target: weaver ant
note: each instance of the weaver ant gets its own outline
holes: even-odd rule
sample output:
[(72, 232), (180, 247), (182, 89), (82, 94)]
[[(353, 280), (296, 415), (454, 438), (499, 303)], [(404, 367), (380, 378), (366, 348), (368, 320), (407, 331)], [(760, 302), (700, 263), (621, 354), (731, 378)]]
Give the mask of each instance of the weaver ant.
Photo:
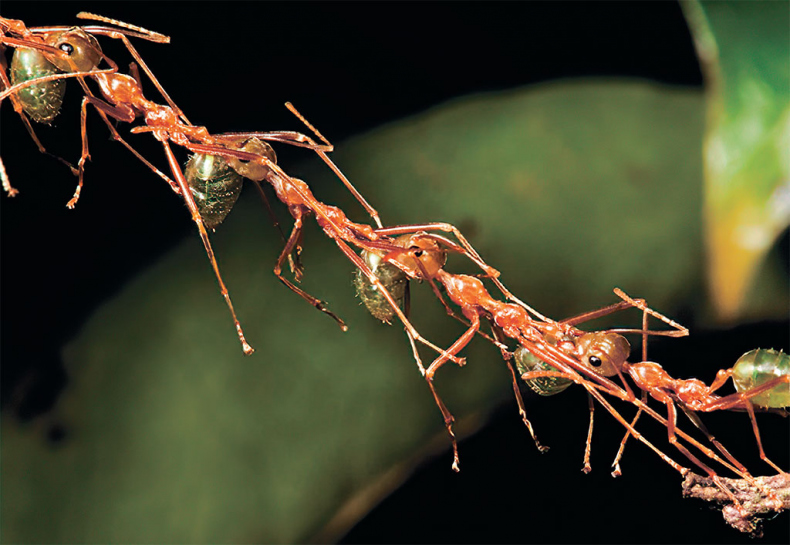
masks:
[[(755, 349), (741, 356), (732, 368), (720, 370), (709, 387), (697, 379), (673, 379), (658, 363), (646, 361), (632, 364), (626, 362), (621, 365), (621, 371), (627, 373), (641, 390), (667, 406), (670, 441), (674, 443), (674, 427), (676, 419), (676, 403), (692, 421), (722, 453), (745, 474), (747, 470), (733, 458), (707, 430), (695, 413), (722, 410), (746, 410), (749, 415), (761, 459), (780, 473), (786, 473), (765, 455), (753, 407), (768, 409), (782, 409), (790, 406), (790, 356), (782, 352), (768, 349)], [(737, 393), (722, 397), (715, 394), (731, 377)], [(628, 437), (626, 433), (614, 463), (614, 476), (620, 475), (619, 461)]]

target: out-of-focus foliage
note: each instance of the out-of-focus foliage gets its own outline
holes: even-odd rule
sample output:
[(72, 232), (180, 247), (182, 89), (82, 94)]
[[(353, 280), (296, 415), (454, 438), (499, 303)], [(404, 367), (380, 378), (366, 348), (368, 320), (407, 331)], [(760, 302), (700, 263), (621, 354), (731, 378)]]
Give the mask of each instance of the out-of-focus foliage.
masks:
[[(288, 542), (304, 540), (329, 520), (336, 508), (399, 461), (407, 460), (437, 434), (447, 448), (440, 414), (415, 366), (401, 327), (385, 327), (366, 314), (353, 295), (351, 265), (311, 223), (305, 239), (306, 290), (327, 301), (352, 327), (347, 334), (278, 283), (270, 272), (280, 244), (254, 195), (248, 190), (213, 239), (220, 264), (255, 355), (244, 359), (198, 237), (194, 237), (101, 308), (64, 355), (72, 381), (51, 418), (66, 424), (70, 439), (58, 447), (45, 444), (39, 429), (4, 422), (2, 447), (3, 535), (4, 542)], [(345, 143), (334, 157), (360, 189), (378, 208), (387, 224), (444, 220), (457, 223), (515, 293), (552, 316), (561, 317), (613, 302), (615, 284), (635, 295), (650, 294), (650, 303), (670, 314), (688, 302), (701, 283), (701, 154), (704, 102), (699, 93), (635, 83), (562, 83), (463, 99)], [(511, 393), (509, 374), (497, 349), (478, 338), (465, 353), (470, 363), (463, 370), (448, 364), (437, 376), (437, 387), (456, 416), (466, 417), (489, 409)], [(430, 339), (446, 347), (463, 328), (448, 317), (426, 286), (415, 287), (412, 308), (418, 328)], [(300, 173), (320, 196), (339, 183), (325, 168), (312, 166)], [(453, 271), (473, 271), (473, 267), (456, 256), (447, 265)], [(340, 202), (345, 210), (358, 210), (350, 199)]]
[[(716, 1), (712, 2), (682, 2), (693, 32), (706, 80), (707, 122), (704, 149), (705, 183), (704, 217), (711, 301), (723, 319), (734, 319), (742, 310), (758, 269), (778, 236), (790, 223), (790, 8), (786, 1), (771, 2)], [(775, 302), (779, 311), (786, 316), (788, 303), (782, 298)], [(752, 306), (750, 314), (761, 313)]]

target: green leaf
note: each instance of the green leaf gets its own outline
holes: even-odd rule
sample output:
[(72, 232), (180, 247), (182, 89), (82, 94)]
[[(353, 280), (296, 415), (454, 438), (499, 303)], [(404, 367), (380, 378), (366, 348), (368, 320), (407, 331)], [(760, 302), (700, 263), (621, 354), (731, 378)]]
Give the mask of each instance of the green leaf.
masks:
[[(70, 429), (69, 440), (59, 447), (46, 446), (38, 426), (4, 422), (2, 447), (3, 535), (4, 542), (171, 542), (214, 543), (302, 541), (320, 529), (342, 505), (384, 474), (396, 483), (402, 474), (387, 472), (433, 444), (448, 449), (441, 416), (414, 363), (402, 328), (384, 326), (367, 315), (352, 293), (352, 266), (311, 222), (305, 237), (305, 289), (323, 300), (351, 326), (347, 334), (276, 281), (270, 271), (281, 245), (254, 194), (248, 190), (213, 239), (221, 269), (255, 355), (244, 358), (197, 236), (145, 272), (97, 312), (63, 354), (72, 380), (52, 417)], [(516, 294), (557, 319), (616, 301), (610, 290), (617, 285), (670, 314), (700, 288), (701, 142), (704, 103), (698, 93), (637, 83), (561, 83), (460, 100), (344, 143), (334, 158), (381, 213), (386, 224), (449, 220), (460, 227)], [(461, 419), (456, 428), (461, 433), (475, 426), (469, 417), (484, 413), (511, 394), (510, 377), (497, 349), (478, 337), (464, 353), (470, 362), (462, 370), (449, 363), (437, 373), (436, 386), (453, 413)], [(464, 329), (446, 315), (426, 285), (413, 287), (414, 323), (428, 339), (447, 347)], [(363, 213), (326, 168), (313, 165), (299, 172), (323, 200), (338, 203), (360, 221)], [(473, 271), (473, 267), (457, 256), (447, 264), (450, 271)], [(616, 318), (619, 323), (639, 323), (635, 315)], [(352, 513), (359, 516), (370, 503), (363, 501)]]
[[(778, 236), (790, 223), (790, 48), (790, 10), (787, 2), (730, 1), (726, 2), (682, 2), (692, 29), (707, 82), (707, 126), (705, 138), (705, 194), (704, 213), (708, 254), (708, 273), (712, 302), (723, 319), (734, 319), (742, 312), (747, 295), (762, 263)], [(785, 303), (782, 312), (786, 316), (787, 307)]]

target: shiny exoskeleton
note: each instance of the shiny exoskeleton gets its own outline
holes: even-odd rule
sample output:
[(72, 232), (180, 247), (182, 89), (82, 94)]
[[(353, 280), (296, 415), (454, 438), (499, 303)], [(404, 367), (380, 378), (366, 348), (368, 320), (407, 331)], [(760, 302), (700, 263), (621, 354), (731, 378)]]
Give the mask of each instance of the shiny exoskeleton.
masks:
[[(20, 90), (17, 96), (26, 114), (36, 122), (50, 124), (60, 112), (66, 89), (66, 81), (61, 79), (31, 85)], [(59, 73), (58, 68), (48, 60), (44, 54), (34, 49), (21, 48), (15, 50), (12, 59), (10, 69), (10, 81), (14, 84), (41, 78)]]
[[(260, 167), (257, 163), (252, 163), (234, 158), (226, 159), (218, 155), (195, 153), (188, 161), (184, 170), (184, 174), (199, 211), (207, 228), (214, 229), (222, 223), (232, 209), (239, 197), (245, 177), (260, 178), (258, 171)], [(274, 150), (267, 144), (255, 138), (240, 143), (239, 150), (258, 154), (276, 162)]]
[(755, 349), (746, 353), (738, 359), (732, 370), (732, 380), (737, 392), (744, 394), (767, 384), (773, 384), (773, 386), (758, 394), (750, 397), (751, 403), (758, 407), (765, 408), (781, 408), (790, 407), (790, 381), (783, 377), (790, 375), (790, 355), (781, 351), (770, 349)]
[[(361, 255), (362, 259), (397, 303), (403, 305), (408, 287), (408, 276), (399, 268), (385, 261), (376, 253), (363, 251)], [(395, 312), (377, 285), (370, 282), (361, 270), (356, 270), (353, 281), (357, 295), (373, 317), (385, 323), (390, 323), (391, 319), (395, 316)]]

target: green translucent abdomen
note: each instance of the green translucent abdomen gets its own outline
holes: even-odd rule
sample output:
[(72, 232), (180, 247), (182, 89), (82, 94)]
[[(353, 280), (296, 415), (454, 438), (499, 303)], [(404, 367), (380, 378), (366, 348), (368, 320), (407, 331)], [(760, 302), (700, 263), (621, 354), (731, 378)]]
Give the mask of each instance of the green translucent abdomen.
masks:
[[(534, 391), (538, 394), (544, 396), (549, 396), (557, 394), (568, 388), (573, 382), (572, 380), (560, 377), (540, 377), (526, 380), (526, 384)], [(514, 353), (516, 365), (519, 375), (532, 371), (557, 371), (557, 369), (532, 354), (523, 347), (518, 347)]]
[[(755, 349), (743, 355), (736, 363), (733, 369), (733, 380), (736, 390), (742, 393), (766, 383), (770, 380), (778, 377), (790, 375), (790, 355), (771, 349)], [(780, 408), (790, 406), (790, 383), (784, 382), (775, 386), (769, 390), (750, 399), (753, 404), (760, 407)]]
[[(22, 105), (25, 112), (36, 122), (50, 124), (58, 114), (62, 105), (65, 91), (65, 78), (31, 85), (18, 91), (17, 96)], [(58, 69), (47, 60), (41, 52), (33, 49), (19, 48), (14, 51), (11, 64), (11, 84), (21, 83), (42, 77), (60, 73)]]
[(232, 169), (222, 157), (212, 155), (196, 154), (189, 159), (184, 172), (185, 176), (192, 193), (203, 221), (207, 228), (214, 229), (221, 224), (236, 202), (240, 194), (244, 179)]
[[(398, 304), (402, 304), (405, 295), (408, 279), (405, 273), (393, 265), (381, 261), (378, 255), (363, 251), (362, 256), (363, 260)], [(371, 283), (365, 274), (357, 270), (354, 279), (354, 284), (357, 294), (370, 313), (376, 318), (384, 322), (389, 322), (395, 314), (395, 311), (375, 284)]]

